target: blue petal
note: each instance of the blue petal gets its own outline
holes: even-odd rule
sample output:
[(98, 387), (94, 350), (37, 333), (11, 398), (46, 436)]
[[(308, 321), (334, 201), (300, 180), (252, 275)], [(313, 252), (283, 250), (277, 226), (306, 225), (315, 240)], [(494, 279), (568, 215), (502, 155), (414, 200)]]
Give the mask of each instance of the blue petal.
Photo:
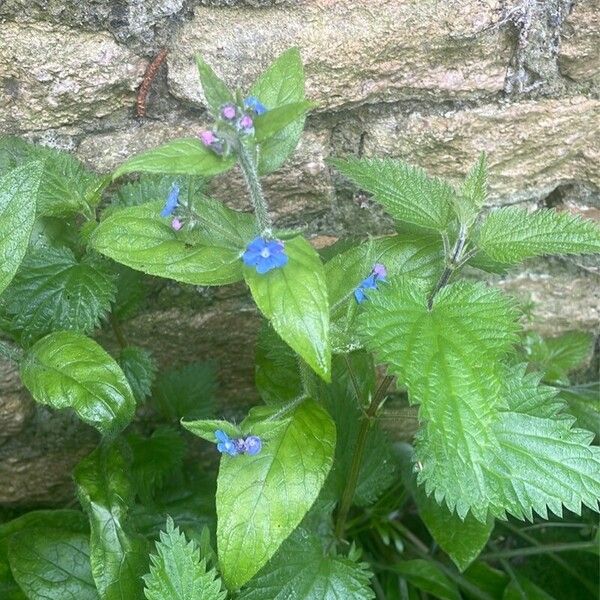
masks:
[(244, 99), (244, 105), (246, 108), (250, 108), (258, 115), (264, 114), (268, 109), (262, 104), (258, 98), (254, 96), (251, 96)]
[(259, 274), (264, 274), (269, 271), (277, 267), (277, 256), (270, 256), (268, 257), (261, 257), (261, 259), (256, 266), (256, 269)]
[(362, 287), (359, 287), (355, 289), (354, 294), (356, 301), (360, 304), (366, 300), (367, 298)]
[(216, 430), (215, 433), (215, 437), (217, 441), (225, 443), (229, 441), (230, 439), (228, 435), (225, 432), (221, 430)]
[(255, 251), (249, 251), (247, 250), (242, 256), (243, 263), (249, 266), (256, 266), (259, 261), (263, 258), (259, 252)]
[(267, 247), (267, 243), (262, 237), (257, 237), (249, 243), (246, 250), (253, 252), (259, 252), (263, 250)]
[(287, 264), (289, 259), (287, 255), (286, 254), (282, 252), (282, 253), (274, 255), (273, 257), (275, 264), (274, 268), (282, 267), (286, 265)]
[(173, 183), (164, 207), (160, 213), (162, 217), (166, 217), (171, 215), (177, 206), (179, 198), (179, 194), (180, 190), (177, 184)]
[(284, 250), (284, 243), (279, 240), (271, 240), (266, 243), (266, 248), (268, 249), (271, 254), (278, 254), (283, 252)]
[(377, 289), (375, 277), (376, 276), (372, 274), (361, 282), (360, 287), (366, 289)]

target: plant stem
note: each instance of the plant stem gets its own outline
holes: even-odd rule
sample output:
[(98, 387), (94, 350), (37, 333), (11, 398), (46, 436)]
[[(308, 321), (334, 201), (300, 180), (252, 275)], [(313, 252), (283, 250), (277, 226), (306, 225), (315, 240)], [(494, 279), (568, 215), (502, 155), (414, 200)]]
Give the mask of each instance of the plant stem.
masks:
[(391, 376), (386, 376), (380, 385), (367, 409), (364, 417), (361, 423), (353, 455), (348, 478), (345, 487), (343, 491), (336, 523), (335, 534), (338, 539), (342, 539), (345, 531), (346, 522), (356, 489), (366, 447), (367, 440), (370, 427), (379, 407), (385, 398), (387, 390), (393, 379)]
[(268, 206), (265, 198), (262, 189), (255, 160), (246, 147), (243, 142), (239, 141), (236, 148), (241, 169), (245, 179), (254, 210), (261, 237), (268, 239), (272, 237), (272, 223), (268, 213)]
[(584, 542), (562, 543), (542, 545), (535, 547), (529, 547), (482, 554), (479, 558), (483, 560), (487, 560), (535, 555), (538, 554), (544, 554), (552, 552), (561, 552), (583, 550), (591, 550), (596, 548), (596, 542)]
[[(522, 600), (527, 600), (527, 597), (516, 575), (509, 562), (505, 559), (500, 558), (498, 560), (505, 571), (509, 576), (511, 580), (514, 584), (517, 590), (518, 594)], [(498, 548), (490, 539), (488, 542), (489, 547), (495, 552), (498, 552)]]

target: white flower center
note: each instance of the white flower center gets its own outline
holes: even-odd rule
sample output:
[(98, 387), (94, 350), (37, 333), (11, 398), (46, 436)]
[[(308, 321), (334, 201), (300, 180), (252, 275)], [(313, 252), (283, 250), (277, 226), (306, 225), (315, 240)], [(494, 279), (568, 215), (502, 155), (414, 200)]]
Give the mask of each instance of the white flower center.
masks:
[(266, 258), (268, 258), (270, 255), (271, 254), (268, 248), (263, 248), (260, 253), (261, 257)]

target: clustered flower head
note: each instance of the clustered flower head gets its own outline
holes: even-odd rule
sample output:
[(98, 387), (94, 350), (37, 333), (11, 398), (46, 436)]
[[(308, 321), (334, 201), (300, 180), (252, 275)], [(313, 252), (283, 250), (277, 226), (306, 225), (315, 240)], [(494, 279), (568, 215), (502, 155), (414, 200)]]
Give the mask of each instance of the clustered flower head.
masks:
[(354, 292), (355, 299), (359, 304), (368, 299), (367, 290), (378, 290), (377, 283), (386, 281), (387, 271), (384, 265), (378, 263), (374, 265), (370, 275), (361, 282)]
[(216, 124), (214, 129), (202, 131), (199, 136), (203, 144), (214, 152), (219, 155), (228, 155), (231, 145), (231, 136), (236, 134), (247, 135), (252, 135), (254, 132), (254, 117), (261, 115), (267, 112), (267, 108), (262, 104), (258, 98), (254, 96), (249, 96), (243, 100), (242, 106), (238, 106), (232, 103), (225, 104), (220, 107)]
[(285, 253), (284, 244), (282, 240), (269, 240), (259, 237), (257, 237), (249, 243), (242, 257), (244, 264), (255, 267), (258, 274), (264, 274), (271, 270), (285, 266), (288, 261), (288, 257)]
[(260, 437), (251, 435), (244, 438), (230, 438), (223, 430), (217, 430), (215, 433), (215, 437), (217, 441), (217, 448), (219, 452), (233, 456), (241, 454), (245, 454), (253, 456), (259, 453), (262, 448), (262, 441)]

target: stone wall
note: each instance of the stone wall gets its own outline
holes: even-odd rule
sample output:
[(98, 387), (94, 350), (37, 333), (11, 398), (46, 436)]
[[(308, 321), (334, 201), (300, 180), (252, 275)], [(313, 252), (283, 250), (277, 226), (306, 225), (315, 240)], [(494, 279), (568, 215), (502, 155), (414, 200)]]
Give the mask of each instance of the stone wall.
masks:
[[(206, 121), (192, 55), (200, 52), (230, 83), (245, 86), (282, 50), (297, 44), (305, 64), (308, 95), (317, 105), (297, 152), (280, 171), (266, 178), (265, 185), (278, 224), (304, 227), (319, 245), (351, 232), (385, 231), (391, 224), (376, 208), (363, 201), (324, 162), (330, 155), (394, 156), (422, 166), (432, 173), (459, 181), (482, 149), (490, 153), (490, 205), (516, 204), (548, 205), (598, 219), (600, 210), (600, 0), (209, 0), (2, 0), (0, 8), (0, 134), (9, 133), (72, 151), (91, 168), (108, 172), (129, 155), (183, 135), (195, 135)], [(210, 357), (218, 361), (226, 414), (233, 414), (254, 398), (251, 363), (258, 318), (241, 285), (217, 290), (184, 290), (168, 285), (140, 317), (125, 326), (130, 341), (147, 346), (160, 339), (157, 357), (162, 366)], [(0, 505), (59, 503), (69, 500), (69, 469), (97, 440), (90, 430), (66, 417), (33, 406), (10, 368), (4, 368), (0, 390)], [(496, 283), (523, 299), (534, 300), (534, 326), (547, 333), (575, 328), (598, 329), (598, 266), (590, 261), (553, 259), (534, 262)], [(134, 115), (135, 96), (147, 65), (162, 47), (170, 51), (149, 95), (145, 119)], [(240, 209), (248, 206), (238, 173), (218, 177), (213, 184), (214, 195)], [(109, 331), (100, 333), (105, 346), (115, 344)]]

